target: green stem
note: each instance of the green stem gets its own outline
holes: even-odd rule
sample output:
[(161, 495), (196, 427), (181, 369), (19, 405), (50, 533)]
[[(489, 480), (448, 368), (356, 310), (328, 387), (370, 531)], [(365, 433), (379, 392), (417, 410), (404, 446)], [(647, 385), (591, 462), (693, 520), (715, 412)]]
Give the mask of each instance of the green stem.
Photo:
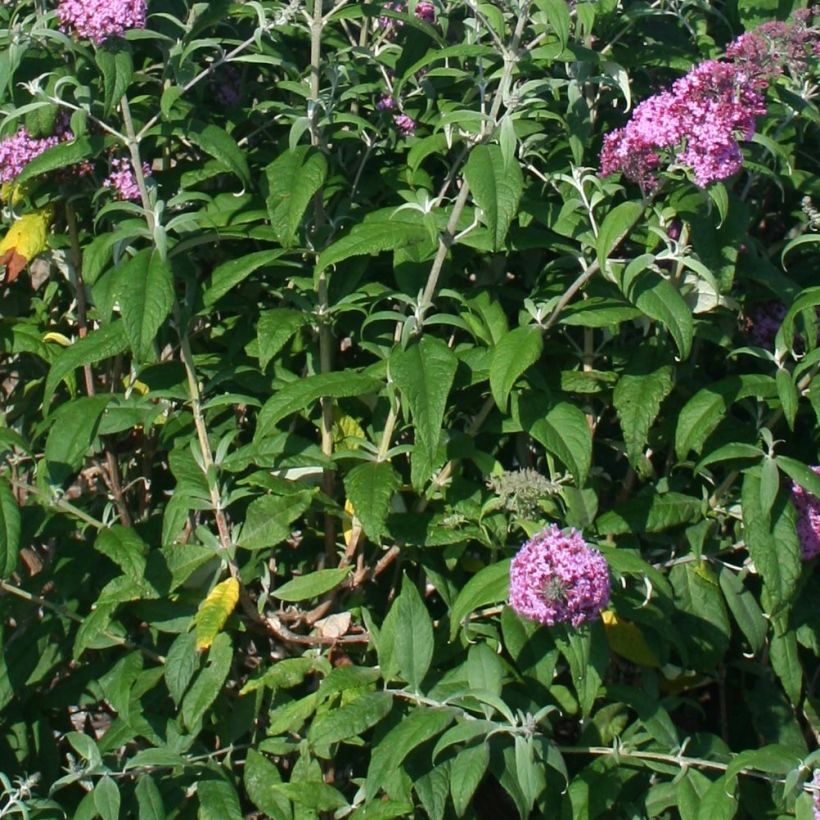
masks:
[(106, 525), (101, 521), (93, 517), (64, 499), (57, 498), (35, 486), (20, 481), (8, 475), (7, 479), (12, 486), (24, 492), (38, 497), (44, 502), (47, 507), (59, 510), (68, 514), (99, 530), (106, 529)]
[[(191, 407), (204, 470), (209, 488), (209, 496), (217, 527), (220, 543), (225, 553), (232, 547), (232, 541), (226, 516), (221, 501), (221, 496), (217, 480), (214, 474), (214, 462), (206, 425), (201, 406), (201, 397), (192, 350), (179, 303), (175, 296), (173, 307), (174, 318), (180, 341), (181, 358), (185, 369)], [(122, 97), (121, 106), (135, 178), (139, 191), (149, 231), (153, 234), (156, 228), (156, 222), (142, 168), (142, 161), (139, 147), (141, 138), (136, 133), (127, 96)], [(232, 560), (228, 560), (229, 571), (234, 578), (238, 575), (238, 569)]]
[[(6, 581), (0, 580), (0, 590), (6, 593), (39, 607), (53, 612), (60, 617), (80, 624), (84, 623), (84, 618), (62, 606), (51, 602), (46, 599), (28, 592)], [(131, 650), (138, 650), (148, 658), (159, 664), (165, 664), (165, 658), (144, 647), (140, 646), (129, 639), (115, 634), (107, 630), (103, 630), (102, 634), (112, 642)]]

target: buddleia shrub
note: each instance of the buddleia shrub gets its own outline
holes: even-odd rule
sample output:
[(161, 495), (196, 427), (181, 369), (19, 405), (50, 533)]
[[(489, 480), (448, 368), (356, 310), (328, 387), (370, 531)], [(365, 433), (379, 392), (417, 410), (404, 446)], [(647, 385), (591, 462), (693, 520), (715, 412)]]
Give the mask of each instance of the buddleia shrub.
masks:
[(798, 3), (501, 2), (247, 2), (12, 0), (0, 6), (0, 103), (2, 424), (0, 428), (0, 816), (92, 818), (530, 817), (809, 818), (818, 813), (818, 616), (815, 574), (820, 541), (818, 286), (818, 12)]

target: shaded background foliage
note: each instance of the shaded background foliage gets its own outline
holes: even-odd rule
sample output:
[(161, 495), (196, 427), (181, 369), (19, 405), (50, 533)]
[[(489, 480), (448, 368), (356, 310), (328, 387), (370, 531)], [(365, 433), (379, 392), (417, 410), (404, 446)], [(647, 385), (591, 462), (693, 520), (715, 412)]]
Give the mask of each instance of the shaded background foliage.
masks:
[[(596, 173), (603, 134), (626, 124), (631, 107), (721, 51), (741, 32), (798, 8), (790, 3), (453, 3), (425, 9), (352, 3), (150, 3), (146, 27), (98, 45), (59, 30), (53, 3), (11, 2), (0, 8), (3, 135), (61, 136), (4, 189), (6, 224), (33, 215), (50, 225), (46, 248), (16, 244), (29, 272), (4, 279), (0, 341), (3, 345), (2, 646), (0, 768), (12, 779), (39, 773), (37, 783), (5, 781), (4, 808), (26, 803), (32, 816), (173, 817), (456, 816), (809, 817), (817, 736), (815, 562), (801, 562), (791, 481), (817, 495), (817, 315), (817, 74), (774, 81), (739, 175), (701, 190), (675, 168), (650, 197), (630, 182)], [(520, 544), (551, 523), (575, 527), (606, 556), (612, 578), (611, 609), (579, 630), (537, 627), (505, 607), (510, 558)], [(131, 175), (126, 192), (106, 178), (123, 169)]]

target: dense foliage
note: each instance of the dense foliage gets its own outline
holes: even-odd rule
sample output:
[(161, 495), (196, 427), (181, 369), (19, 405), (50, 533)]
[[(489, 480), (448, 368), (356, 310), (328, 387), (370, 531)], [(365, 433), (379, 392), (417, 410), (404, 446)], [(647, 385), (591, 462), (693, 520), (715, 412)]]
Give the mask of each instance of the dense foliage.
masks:
[(820, 550), (820, 408), (817, 259), (820, 202), (817, 19), (790, 0), (401, 2), (122, 0), (8, 0), (0, 6), (0, 182), (4, 183), (0, 336), (4, 419), (0, 428), (0, 816), (93, 818), (527, 817), (812, 818), (820, 724), (817, 554)]

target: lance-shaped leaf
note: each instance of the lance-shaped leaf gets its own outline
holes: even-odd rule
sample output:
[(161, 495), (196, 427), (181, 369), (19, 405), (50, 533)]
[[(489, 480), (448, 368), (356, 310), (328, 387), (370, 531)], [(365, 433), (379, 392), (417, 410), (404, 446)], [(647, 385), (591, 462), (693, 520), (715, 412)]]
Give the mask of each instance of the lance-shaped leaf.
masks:
[(539, 359), (543, 348), (543, 338), (540, 330), (537, 326), (518, 327), (504, 335), (493, 350), (489, 374), (490, 385), (493, 397), (497, 405), (502, 411), (506, 410), (508, 397), (518, 378)]
[(768, 516), (761, 506), (761, 472), (759, 468), (753, 468), (745, 472), (741, 493), (745, 544), (756, 568), (763, 580), (765, 593), (762, 600), (765, 609), (771, 616), (789, 604), (797, 584), (801, 569), (799, 543), (796, 531), (796, 518), (793, 506), (789, 503), (785, 492), (781, 491), (775, 500)]
[(237, 144), (234, 138), (223, 129), (213, 124), (193, 123), (185, 129), (185, 137), (215, 159), (228, 170), (232, 172), (248, 187), (251, 183), (251, 177), (249, 168), (244, 154)]
[(43, 402), (47, 407), (60, 381), (79, 367), (86, 364), (94, 364), (102, 360), (123, 353), (129, 345), (123, 322), (119, 320), (103, 326), (76, 341), (56, 358), (51, 367), (45, 384)]
[(675, 447), (678, 458), (683, 460), (691, 449), (700, 454), (702, 446), (724, 417), (732, 403), (751, 396), (766, 399), (776, 394), (776, 383), (771, 377), (762, 375), (739, 375), (726, 378), (698, 391), (686, 404), (679, 413), (675, 437)]
[(613, 394), (613, 402), (622, 428), (629, 460), (633, 467), (637, 466), (642, 459), (650, 428), (658, 414), (662, 401), (670, 394), (673, 384), (673, 369), (670, 365), (658, 364), (656, 356), (640, 352), (628, 363), (625, 371), (618, 381)]
[(111, 399), (110, 395), (78, 398), (61, 406), (54, 415), (54, 420), (46, 440), (45, 457), (52, 480), (56, 483), (61, 483), (81, 466), (95, 439), (102, 414)]
[(388, 462), (365, 462), (351, 469), (344, 479), (344, 484), (347, 497), (366, 534), (372, 541), (377, 542), (384, 531), (391, 497), (400, 485), (400, 478)]
[(401, 593), (393, 605), (397, 610), (398, 629), (395, 637), (394, 656), (404, 679), (408, 681), (413, 690), (418, 692), (432, 660), (434, 644), (433, 629), (429, 613), (415, 585), (404, 576)]
[(151, 354), (157, 333), (172, 309), (174, 297), (172, 272), (168, 264), (155, 249), (149, 248), (138, 251), (117, 273), (116, 292), (128, 340), (136, 358), (144, 361)]
[(196, 650), (202, 650), (210, 648), (216, 636), (222, 629), (227, 619), (233, 611), (239, 599), (239, 581), (235, 578), (229, 578), (214, 587), (205, 599), (200, 604), (194, 619), (196, 635)]
[(586, 481), (590, 468), (592, 453), (592, 438), (587, 418), (579, 408), (569, 402), (562, 401), (547, 409), (547, 403), (541, 409), (536, 401), (529, 400), (521, 403), (520, 410), (521, 421), (526, 431), (548, 451), (560, 459), (573, 475), (577, 485), (581, 487)]
[(19, 510), (10, 486), (5, 479), (0, 477), (0, 580), (9, 577), (16, 569), (18, 559), (20, 542), (20, 528), (21, 524)]
[(293, 244), (298, 229), (306, 210), (314, 195), (321, 188), (327, 173), (327, 162), (323, 154), (310, 146), (303, 145), (284, 152), (265, 168), (268, 185), (267, 207), (271, 225), (280, 243), (286, 247)]
[(474, 147), (465, 166), (464, 173), (465, 178), (470, 187), (474, 201), (481, 210), (483, 222), (487, 227), (495, 250), (500, 249), (512, 222), (517, 212), (523, 188), (523, 176), (519, 165), (516, 161), (505, 162), (502, 150), (498, 145), (479, 144)]
[(469, 614), (477, 608), (505, 600), (508, 594), (511, 559), (505, 559), (482, 569), (467, 582), (458, 595), (452, 607), (450, 614), (450, 641), (454, 638), (458, 631), (462, 620)]
[(403, 402), (409, 407), (415, 429), (416, 445), (423, 448), (429, 459), (433, 459), (437, 449), (449, 392), (452, 385), (457, 367), (457, 358), (444, 342), (426, 334), (419, 342), (410, 346), (405, 350), (398, 350), (390, 357), (389, 370), (392, 379), (401, 392)]

